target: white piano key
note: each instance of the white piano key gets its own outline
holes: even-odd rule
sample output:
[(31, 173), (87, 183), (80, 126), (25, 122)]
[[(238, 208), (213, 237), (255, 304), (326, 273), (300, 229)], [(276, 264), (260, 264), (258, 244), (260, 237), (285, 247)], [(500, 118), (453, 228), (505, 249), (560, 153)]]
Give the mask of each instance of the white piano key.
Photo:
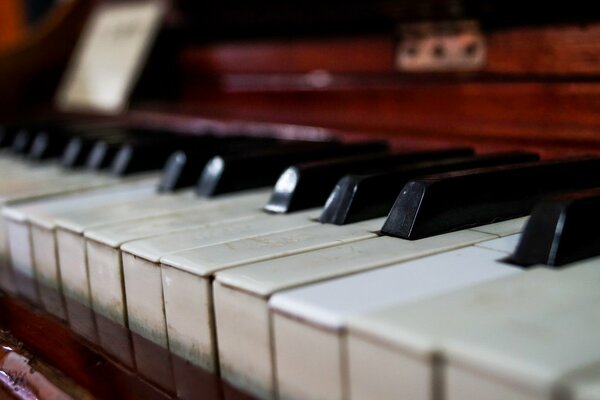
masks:
[(514, 235), (505, 236), (499, 239), (483, 242), (476, 244), (476, 246), (506, 253), (508, 255), (512, 254), (519, 242), (521, 238), (521, 234), (512, 234)]
[[(174, 194), (164, 194), (138, 201), (133, 201), (97, 208), (93, 208), (61, 214), (56, 219), (56, 233), (60, 272), (63, 285), (63, 292), (87, 306), (91, 306), (91, 301), (87, 268), (85, 239), (83, 235), (84, 230), (129, 220), (158, 216), (200, 206), (211, 200), (197, 198), (193, 192), (189, 190)], [(246, 194), (266, 201), (269, 194), (267, 190)]]
[[(383, 218), (350, 225), (342, 226), (317, 224), (302, 228), (244, 239), (167, 255), (161, 258), (161, 270), (169, 346), (172, 351), (197, 364), (210, 368), (214, 368), (216, 353), (214, 338), (214, 323), (212, 317), (212, 274), (222, 269), (231, 267), (231, 253), (226, 253), (222, 263), (215, 262), (223, 255), (224, 247), (233, 248), (233, 254), (243, 248), (249, 250), (247, 262), (252, 262), (259, 253), (261, 258), (279, 258), (296, 252), (307, 251), (315, 247), (320, 248), (334, 246), (341, 243), (354, 241), (377, 236), (372, 232), (379, 229), (383, 222)], [(233, 265), (245, 264), (243, 254), (239, 254)], [(207, 256), (212, 262), (205, 262)]]
[[(574, 383), (564, 377), (580, 368), (600, 362), (600, 348), (596, 335), (600, 328), (600, 311), (595, 306), (600, 299), (600, 259), (592, 259), (561, 270), (539, 268), (514, 276), (404, 306), (395, 306), (350, 319), (348, 339), (349, 378), (351, 399), (374, 398), (371, 391), (374, 386), (397, 397), (416, 399), (434, 399), (433, 392), (449, 400), (469, 398), (486, 399), (555, 399), (556, 393), (562, 393), (564, 400), (573, 399), (571, 388)], [(387, 371), (374, 364), (380, 356), (387, 360), (383, 365), (395, 365)]]
[(201, 202), (197, 207), (189, 208), (157, 217), (129, 220), (125, 222), (90, 229), (85, 231), (89, 286), (94, 311), (122, 325), (127, 327), (125, 296), (123, 284), (123, 272), (120, 246), (129, 241), (151, 236), (188, 229), (195, 226), (208, 229), (212, 226), (251, 218), (265, 213), (260, 209), (266, 200), (265, 193), (261, 192), (239, 193), (220, 197), (212, 201)]
[(265, 214), (238, 221), (219, 224), (214, 226), (188, 229), (180, 232), (173, 232), (127, 243), (121, 247), (129, 329), (158, 344), (167, 347), (167, 334), (163, 303), (163, 298), (160, 265), (160, 258), (168, 254), (193, 248), (203, 247), (268, 233), (274, 233), (316, 224), (313, 219), (318, 217), (320, 210), (311, 210), (285, 215), (277, 215)]
[(67, 320), (67, 315), (64, 303), (62, 297), (62, 287), (58, 267), (58, 262), (56, 250), (56, 239), (54, 235), (54, 231), (43, 228), (37, 225), (29, 225), (30, 232), (31, 244), (33, 250), (32, 255), (35, 279), (38, 285), (40, 301), (45, 310), (63, 320)]
[(169, 233), (126, 243), (122, 247), (123, 251), (156, 263), (164, 256), (168, 254), (181, 252), (192, 249), (241, 239), (266, 234), (318, 224), (317, 220), (321, 210), (316, 208), (304, 211), (282, 215), (265, 213), (258, 215), (251, 220), (229, 223), (225, 225), (212, 227), (210, 230), (194, 228), (176, 233)]
[(14, 161), (5, 163), (6, 167), (2, 170), (9, 172), (0, 176), (0, 181), (2, 184), (1, 194), (10, 193), (10, 190), (21, 187), (25, 184), (29, 185), (54, 179), (58, 177), (63, 177), (65, 173), (65, 169), (55, 162), (33, 162), (23, 159), (15, 158)]
[(206, 201), (203, 199), (197, 198), (192, 190), (185, 190), (172, 194), (157, 194), (142, 200), (127, 201), (120, 203), (98, 207), (63, 212), (56, 215), (56, 223), (59, 228), (75, 233), (83, 234), (86, 229), (125, 221), (129, 219), (135, 219), (160, 215), (166, 213), (187, 207), (198, 206)]
[(319, 224), (282, 233), (269, 234), (248, 238), (213, 246), (209, 249), (195, 249), (166, 256), (160, 261), (164, 264), (202, 274), (209, 274), (216, 271), (249, 263), (281, 257), (344, 243), (375, 237), (385, 218), (379, 218), (363, 222), (342, 226)]
[[(317, 223), (313, 221), (319, 214), (320, 210), (309, 210), (286, 215), (273, 215), (265, 213), (257, 217), (199, 229), (194, 229), (127, 243), (121, 247), (123, 260), (123, 267), (129, 329), (166, 348), (168, 347), (166, 320), (165, 316), (161, 274), (159, 260), (161, 255), (166, 254), (170, 251), (182, 250), (181, 248), (206, 246), (261, 234), (288, 230)], [(212, 359), (196, 357), (196, 351), (188, 352), (176, 348), (171, 351), (184, 359), (201, 365), (206, 369), (214, 371), (215, 364)], [(133, 345), (138, 369), (143, 371), (145, 367), (143, 346), (139, 346), (134, 336)], [(126, 249), (137, 251), (135, 255), (126, 251)], [(142, 257), (145, 253), (149, 257)], [(148, 247), (153, 244), (157, 247)]]
[(29, 245), (30, 241), (30, 232), (26, 224), (16, 223), (7, 223), (7, 232), (9, 239), (9, 249), (11, 257), (10, 267), (12, 270), (15, 281), (16, 288), (18, 292), (29, 300), (35, 303), (39, 302), (39, 297), (37, 293), (37, 287), (34, 282), (35, 278), (34, 274), (32, 253)]
[[(6, 271), (12, 263), (8, 261), (9, 245), (8, 231), (13, 230), (19, 237), (14, 239), (20, 243), (12, 245), (12, 255), (18, 268), (22, 267), (23, 271), (16, 270), (24, 276), (35, 277), (35, 272), (31, 263), (32, 254), (30, 234), (25, 232), (19, 235), (20, 231), (27, 228), (19, 227), (12, 229), (6, 224), (28, 225), (27, 215), (31, 213), (38, 213), (47, 202), (51, 208), (62, 202), (63, 194), (71, 197), (82, 192), (107, 189), (118, 185), (118, 179), (87, 174), (84, 180), (72, 182), (67, 185), (59, 184), (53, 184), (50, 190), (40, 189), (21, 196), (14, 194), (10, 200), (6, 199), (0, 203), (3, 208), (3, 214), (0, 220), (0, 252), (5, 260), (2, 270), (1, 276), (11, 276), (13, 272)], [(156, 177), (152, 178), (148, 175), (130, 178), (129, 181), (149, 181), (156, 182)], [(0, 281), (1, 287), (10, 286), (3, 277)], [(79, 205), (77, 200), (71, 202), (71, 208), (77, 208)], [(19, 206), (25, 202), (26, 206)], [(22, 242), (23, 238), (27, 240)]]
[[(58, 289), (58, 277), (56, 269), (56, 261), (55, 241), (44, 238), (40, 244), (46, 247), (35, 249), (34, 240), (41, 235), (33, 235), (30, 229), (32, 225), (39, 225), (53, 237), (54, 222), (53, 213), (68, 210), (78, 209), (113, 203), (120, 200), (140, 198), (155, 194), (156, 175), (144, 175), (130, 178), (121, 183), (105, 187), (81, 187), (78, 191), (58, 196), (20, 203), (2, 209), (2, 224), (6, 224), (7, 241), (10, 242), (12, 266), (16, 269), (15, 273), (34, 279), (38, 279), (38, 270), (37, 263), (41, 265), (42, 270), (47, 271), (45, 282)], [(8, 262), (4, 268), (8, 268)]]
[(273, 312), (273, 337), (278, 396), (287, 399), (340, 399), (349, 397), (344, 383), (347, 378), (344, 368), (345, 350), (345, 321), (351, 316), (393, 305), (406, 304), (487, 281), (522, 272), (519, 268), (498, 262), (506, 253), (471, 246), (464, 248), (330, 281), (277, 293), (270, 298), (269, 307)]
[[(272, 396), (274, 389), (271, 338), (268, 315), (268, 300), (271, 295), (282, 290), (334, 278), (453, 249), (471, 245), (478, 242), (495, 238), (495, 236), (479, 232), (465, 230), (414, 241), (388, 237), (379, 237), (273, 260), (264, 261), (216, 273), (215, 282), (213, 286), (217, 339), (222, 376), (228, 381), (259, 396)], [(260, 314), (263, 318), (254, 318)]]
[(56, 195), (76, 191), (83, 188), (100, 187), (110, 185), (116, 183), (118, 178), (89, 172), (75, 172), (69, 171), (69, 172), (51, 179), (42, 179), (34, 181), (23, 180), (9, 186), (4, 186), (0, 191), (0, 201), (5, 202), (13, 202)]

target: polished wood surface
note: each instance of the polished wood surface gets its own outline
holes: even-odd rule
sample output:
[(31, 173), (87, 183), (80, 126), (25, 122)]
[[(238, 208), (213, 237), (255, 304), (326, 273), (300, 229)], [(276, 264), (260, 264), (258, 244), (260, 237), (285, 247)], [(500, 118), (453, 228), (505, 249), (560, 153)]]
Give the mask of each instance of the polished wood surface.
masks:
[[(378, 36), (236, 43), (225, 43), (184, 48), (179, 55), (179, 69), (183, 83), (175, 108), (187, 110), (188, 114), (248, 120), (275, 121), (393, 135), (413, 134), (432, 138), (444, 136), (472, 141), (482, 140), (505, 144), (510, 142), (520, 145), (532, 141), (542, 146), (599, 149), (600, 104), (597, 100), (600, 88), (600, 24), (552, 26), (522, 27), (490, 32), (486, 35), (488, 58), (485, 68), (475, 73), (408, 74), (396, 71), (394, 65), (394, 40), (392, 36)], [(140, 101), (135, 107), (143, 109), (148, 106)]]

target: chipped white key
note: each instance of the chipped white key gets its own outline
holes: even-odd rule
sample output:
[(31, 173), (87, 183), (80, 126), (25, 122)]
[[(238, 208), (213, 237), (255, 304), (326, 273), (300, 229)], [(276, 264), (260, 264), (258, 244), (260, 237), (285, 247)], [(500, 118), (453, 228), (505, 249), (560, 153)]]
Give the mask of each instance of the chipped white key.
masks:
[(85, 231), (87, 259), (91, 300), (93, 310), (122, 325), (127, 327), (125, 296), (123, 284), (123, 272), (120, 246), (130, 241), (161, 234), (188, 229), (195, 226), (207, 229), (215, 225), (252, 218), (264, 214), (261, 208), (267, 200), (264, 191), (258, 192), (243, 192), (220, 197), (213, 200), (200, 202), (198, 206), (156, 217), (138, 219), (89, 229)]
[(164, 312), (160, 262), (161, 257), (180, 251), (213, 245), (263, 234), (279, 232), (317, 224), (314, 220), (319, 214), (319, 210), (310, 210), (286, 215), (274, 215), (265, 213), (260, 215), (220, 224), (187, 229), (179, 232), (172, 232), (126, 243), (121, 246), (128, 321), (131, 330), (160, 345), (167, 347), (167, 333)]
[(395, 306), (371, 313), (366, 313), (349, 321), (348, 347), (350, 399), (388, 398), (393, 392), (394, 398), (429, 399), (445, 398), (449, 400), (466, 399), (554, 399), (561, 392), (561, 399), (574, 399), (571, 389), (577, 386), (572, 374), (600, 361), (600, 346), (596, 337), (600, 327), (600, 312), (596, 306), (600, 298), (600, 259), (592, 259), (561, 270), (552, 270), (541, 267), (518, 275), (403, 306)]
[[(507, 257), (507, 253), (471, 246), (386, 267), (338, 279), (281, 292), (271, 297), (269, 307), (274, 312), (272, 317), (276, 386), (279, 398), (294, 399), (339, 399), (348, 398), (347, 378), (344, 361), (346, 357), (345, 341), (346, 321), (349, 317), (393, 305), (405, 304), (521, 272), (519, 268), (498, 262), (500, 258)], [(502, 241), (506, 238), (491, 241)]]
[[(344, 226), (338, 226), (317, 224), (283, 232), (259, 236), (167, 255), (161, 258), (162, 279), (169, 344), (171, 351), (194, 363), (210, 369), (215, 369), (216, 353), (214, 338), (214, 322), (212, 312), (212, 275), (220, 270), (253, 261), (258, 257), (262, 259), (272, 259), (316, 248), (323, 248), (354, 241), (375, 237), (374, 231), (378, 230), (383, 222), (382, 218)], [(249, 259), (244, 259), (245, 254)]]
[(228, 381), (261, 397), (273, 395), (274, 387), (271, 345), (272, 341), (269, 323), (268, 301), (270, 296), (279, 291), (384, 266), (466, 246), (496, 237), (485, 233), (465, 230), (415, 241), (411, 241), (388, 237), (379, 237), (279, 259), (260, 262), (223, 271), (216, 274), (213, 290), (219, 358), (222, 376)]

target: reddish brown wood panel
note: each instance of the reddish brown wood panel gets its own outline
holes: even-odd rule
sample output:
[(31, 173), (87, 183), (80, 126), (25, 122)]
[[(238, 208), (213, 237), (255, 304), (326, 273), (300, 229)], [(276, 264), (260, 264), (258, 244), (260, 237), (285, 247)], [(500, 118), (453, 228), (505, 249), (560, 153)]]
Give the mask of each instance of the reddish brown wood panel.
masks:
[(491, 34), (488, 39), (489, 50), (486, 71), (490, 72), (520, 74), (575, 74), (600, 75), (600, 24), (586, 25), (557, 26), (530, 28), (514, 28), (510, 30), (499, 31)]
[(265, 73), (276, 72), (299, 73), (319, 69), (335, 72), (390, 72), (393, 61), (393, 42), (387, 35), (378, 37), (313, 39), (278, 41), (225, 43), (203, 47), (189, 47), (180, 54), (180, 61), (185, 68), (194, 71), (207, 71), (221, 73)]
[[(324, 70), (334, 73), (388, 73), (396, 71), (394, 66), (395, 38), (391, 35), (337, 38), (257, 41), (224, 43), (202, 46), (189, 46), (181, 52), (179, 62), (188, 73), (238, 74), (243, 73), (304, 73), (316, 70)], [(488, 59), (483, 73), (535, 75), (567, 75), (571, 74), (600, 75), (600, 23), (584, 26), (578, 25), (522, 27), (486, 32)]]
[(452, 84), (399, 84), (392, 87), (329, 91), (325, 90), (269, 92), (207, 93), (198, 97), (193, 91), (184, 96), (184, 103), (193, 104), (187, 108), (189, 114), (212, 115), (229, 118), (296, 123), (367, 132), (409, 133), (431, 136), (449, 135), (460, 138), (482, 139), (486, 138), (498, 141), (518, 141), (532, 140), (553, 146), (600, 147), (600, 83), (562, 83), (558, 82), (518, 83), (465, 82)]

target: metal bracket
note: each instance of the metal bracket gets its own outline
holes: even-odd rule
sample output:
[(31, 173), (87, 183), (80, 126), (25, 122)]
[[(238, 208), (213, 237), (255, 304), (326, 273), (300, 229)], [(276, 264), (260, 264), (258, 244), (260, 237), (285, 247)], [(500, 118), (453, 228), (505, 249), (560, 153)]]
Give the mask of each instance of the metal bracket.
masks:
[(399, 40), (396, 49), (396, 66), (400, 71), (413, 72), (438, 72), (471, 71), (478, 70), (484, 67), (486, 60), (486, 46), (484, 37), (477, 21), (448, 21), (446, 22), (431, 22), (402, 25), (398, 27)]

